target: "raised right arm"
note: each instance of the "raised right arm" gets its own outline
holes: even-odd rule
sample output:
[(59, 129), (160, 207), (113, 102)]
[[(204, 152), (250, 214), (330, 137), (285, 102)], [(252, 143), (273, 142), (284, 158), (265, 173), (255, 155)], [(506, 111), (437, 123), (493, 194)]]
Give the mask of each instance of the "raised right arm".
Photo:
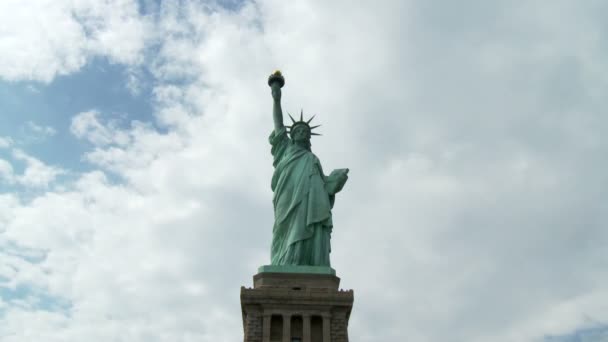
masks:
[(273, 115), (275, 132), (278, 133), (284, 126), (283, 121), (283, 117), (281, 105), (281, 88), (278, 83), (273, 83), (271, 87), (272, 91), (273, 103)]

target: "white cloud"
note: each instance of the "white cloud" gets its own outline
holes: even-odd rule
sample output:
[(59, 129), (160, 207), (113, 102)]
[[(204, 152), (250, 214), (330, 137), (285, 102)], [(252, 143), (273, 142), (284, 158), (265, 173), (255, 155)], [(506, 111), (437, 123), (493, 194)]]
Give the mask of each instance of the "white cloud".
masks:
[(16, 172), (11, 162), (0, 158), (0, 183), (11, 184), (17, 184), (27, 188), (46, 188), (55, 181), (58, 176), (66, 173), (66, 171), (58, 167), (48, 165), (18, 149), (14, 149), (12, 155), (15, 160), (25, 162), (25, 166), (23, 172), (21, 173)]
[(117, 128), (115, 124), (111, 124), (107, 126), (102, 125), (99, 120), (100, 113), (94, 109), (89, 111), (82, 112), (73, 117), (70, 128), (71, 133), (79, 138), (83, 138), (96, 145), (106, 145), (113, 144), (124, 145), (130, 142), (129, 133)]
[(26, 124), (27, 129), (31, 131), (33, 133), (43, 138), (53, 136), (57, 133), (56, 129), (51, 126), (41, 126), (31, 121), (27, 121)]
[(12, 165), (7, 161), (3, 159), (0, 159), (0, 180), (4, 182), (11, 183), (13, 182), (13, 179), (14, 173)]
[(132, 96), (137, 96), (141, 93), (142, 89), (144, 86), (140, 73), (136, 70), (129, 70), (126, 74), (127, 81), (125, 86), (127, 90), (131, 93)]
[[(29, 286), (70, 303), (69, 315), (10, 304), (0, 323), (2, 338), (68, 341), (126, 339), (130, 341), (225, 341), (242, 339), (238, 287), (249, 284), (257, 266), (268, 262), (272, 209), (269, 185), (272, 169), (266, 137), (271, 129), (271, 98), (264, 78), (275, 68), (282, 69), (288, 81), (282, 97), (285, 111), (315, 113), (325, 135), (312, 143), (327, 172), (339, 167), (350, 167), (352, 176), (335, 206), (332, 261), (342, 279), (342, 287), (355, 289), (356, 301), (349, 328), (353, 341), (532, 341), (569, 333), (584, 325), (586, 315), (599, 322), (608, 319), (605, 267), (607, 204), (601, 185), (605, 183), (605, 131), (608, 124), (599, 90), (605, 85), (606, 57), (589, 32), (601, 32), (600, 9), (559, 2), (522, 4), (496, 1), (483, 6), (469, 3), (400, 2), (354, 6), (350, 3), (261, 1), (232, 12), (197, 3), (162, 3), (156, 29), (160, 47), (148, 66), (155, 77), (155, 114), (162, 133), (149, 124), (133, 122), (127, 129), (96, 111), (78, 113), (71, 122), (71, 133), (95, 145), (84, 157), (101, 169), (85, 174), (61, 191), (48, 191), (27, 202), (0, 196), (0, 222), (5, 226), (4, 240), (47, 255), (39, 264), (17, 257), (0, 259), (9, 265), (0, 269), (11, 276), (11, 286)], [(564, 18), (582, 25), (561, 26)], [(117, 184), (106, 172), (120, 176)]]
[(0, 29), (0, 51), (11, 51), (0, 56), (0, 77), (9, 80), (32, 80), (46, 82), (52, 81), (56, 75), (64, 75), (77, 71), (94, 56), (108, 57), (112, 62), (131, 64), (140, 63), (146, 38), (147, 19), (138, 15), (138, 2), (130, 0), (118, 0), (98, 1), (94, 0), (70, 1), (56, 1), (46, 0), (26, 3), (16, 0), (7, 0), (0, 3), (0, 21), (4, 23)]
[(63, 169), (53, 166), (48, 165), (18, 149), (14, 149), (13, 154), (15, 159), (25, 162), (26, 165), (23, 173), (14, 177), (15, 181), (20, 184), (27, 187), (47, 187), (58, 178), (56, 177), (66, 172)]
[(0, 137), (0, 148), (7, 148), (11, 146), (12, 144), (13, 143), (11, 138), (5, 137)]

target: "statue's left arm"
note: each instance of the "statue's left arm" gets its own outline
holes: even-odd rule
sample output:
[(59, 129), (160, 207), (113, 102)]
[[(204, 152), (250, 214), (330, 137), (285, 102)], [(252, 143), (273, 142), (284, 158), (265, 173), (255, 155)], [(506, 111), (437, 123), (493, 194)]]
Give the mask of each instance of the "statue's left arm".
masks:
[(327, 191), (329, 198), (331, 207), (333, 208), (335, 201), (335, 197), (338, 192), (340, 192), (348, 179), (348, 175), (349, 169), (336, 169), (328, 176), (324, 176), (325, 190)]
[(348, 175), (349, 169), (345, 168), (346, 169), (335, 169), (330, 175), (325, 177), (325, 188), (329, 195), (334, 195), (341, 191), (345, 184), (348, 179)]

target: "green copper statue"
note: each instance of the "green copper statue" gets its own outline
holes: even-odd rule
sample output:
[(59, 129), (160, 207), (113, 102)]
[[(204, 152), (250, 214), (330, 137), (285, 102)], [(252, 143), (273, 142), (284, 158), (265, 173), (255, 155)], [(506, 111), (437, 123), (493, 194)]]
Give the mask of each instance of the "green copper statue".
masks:
[(268, 79), (274, 101), (273, 107), (274, 129), (269, 138), (275, 171), (272, 178), (271, 187), (274, 193), (273, 199), (275, 218), (271, 251), (271, 265), (289, 265), (330, 266), (330, 237), (333, 226), (331, 210), (333, 206), (336, 193), (342, 189), (348, 177), (348, 169), (334, 170), (328, 177), (324, 174), (319, 160), (311, 151), (310, 137), (317, 134), (311, 131), (318, 126), (310, 126), (311, 118), (305, 122), (301, 112), (298, 122), (289, 115), (292, 121), (292, 126), (284, 126), (281, 105), (281, 89), (286, 82), (280, 72), (276, 71)]

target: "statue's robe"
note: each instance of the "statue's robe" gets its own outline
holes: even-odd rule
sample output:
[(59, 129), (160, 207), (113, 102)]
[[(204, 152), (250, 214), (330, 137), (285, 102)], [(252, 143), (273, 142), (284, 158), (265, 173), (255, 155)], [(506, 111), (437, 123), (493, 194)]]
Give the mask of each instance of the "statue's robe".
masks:
[(330, 197), (324, 186), (326, 177), (323, 173), (320, 162), (312, 152), (294, 143), (290, 140), (284, 127), (278, 131), (273, 131), (269, 138), (275, 169), (271, 184), (274, 195), (273, 199), (275, 218), (271, 251), (271, 264), (276, 265), (303, 265), (330, 266), (330, 235), (333, 226), (332, 222)]

